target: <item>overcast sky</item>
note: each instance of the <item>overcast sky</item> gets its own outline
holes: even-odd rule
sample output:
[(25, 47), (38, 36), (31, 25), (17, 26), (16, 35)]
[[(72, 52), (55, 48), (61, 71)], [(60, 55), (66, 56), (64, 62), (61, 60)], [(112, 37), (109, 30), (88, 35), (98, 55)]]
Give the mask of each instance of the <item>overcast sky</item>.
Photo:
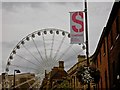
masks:
[[(0, 51), (3, 51), (1, 52), (0, 53), (0, 61), (2, 62), (3, 59), (3, 67), (10, 53), (15, 46), (22, 38), (26, 36), (30, 33), (34, 32), (34, 31), (46, 28), (56, 28), (64, 30), (70, 32), (70, 17), (69, 12), (74, 11), (79, 11), (84, 10), (83, 3), (81, 2), (39, 2), (7, 2), (9, 0), (5, 0), (6, 2), (2, 2), (2, 8), (0, 8), (0, 12), (2, 10), (2, 14), (0, 13), (0, 16), (2, 16), (2, 20), (1, 20), (0, 24), (2, 24), (2, 32), (0, 32), (1, 35), (2, 33), (2, 38), (0, 41)], [(88, 2), (88, 12), (89, 38), (89, 51), (91, 56), (94, 52), (96, 48), (101, 34), (104, 27), (105, 26), (109, 16), (113, 3), (114, 2)], [(29, 1), (33, 1), (35, 0), (31, 0)], [(24, 0), (27, 1), (29, 0)], [(1, 7), (1, 3), (0, 5)]]

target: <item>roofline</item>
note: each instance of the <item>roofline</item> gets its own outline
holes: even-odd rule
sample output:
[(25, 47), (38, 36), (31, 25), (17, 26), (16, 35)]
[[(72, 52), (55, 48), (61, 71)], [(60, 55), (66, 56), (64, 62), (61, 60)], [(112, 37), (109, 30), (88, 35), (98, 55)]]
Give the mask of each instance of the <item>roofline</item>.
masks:
[(103, 28), (103, 32), (102, 33), (99, 41), (96, 49), (94, 53), (91, 57), (93, 57), (93, 61), (94, 60), (99, 52), (99, 50), (101, 47), (102, 41), (103, 41), (105, 36), (107, 36), (110, 31), (112, 25), (115, 18), (120, 7), (120, 1), (118, 2), (114, 2), (110, 15), (108, 21), (106, 25), (107, 26)]

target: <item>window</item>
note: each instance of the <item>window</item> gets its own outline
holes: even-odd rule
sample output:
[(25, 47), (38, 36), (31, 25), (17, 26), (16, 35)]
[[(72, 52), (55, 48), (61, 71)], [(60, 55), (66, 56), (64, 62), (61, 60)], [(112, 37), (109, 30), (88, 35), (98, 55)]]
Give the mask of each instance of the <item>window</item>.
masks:
[(113, 40), (112, 29), (111, 30), (109, 34), (108, 40), (109, 46), (109, 47), (110, 52), (113, 48)]
[(72, 83), (73, 83), (71, 78), (70, 83), (72, 88)]
[(103, 87), (102, 82), (103, 84), (102, 80), (102, 76), (101, 79), (101, 90)]
[(105, 40), (104, 38), (103, 47), (104, 51), (103, 55), (105, 56), (106, 52), (106, 49)]
[(74, 84), (74, 89), (75, 87), (75, 76), (73, 76)]
[(112, 30), (110, 31), (111, 43), (111, 48), (113, 45), (113, 39)]
[(118, 62), (117, 65), (118, 63), (117, 67), (118, 66), (117, 70), (118, 68), (118, 73), (120, 76), (120, 53), (119, 51), (118, 58)]
[(116, 21), (116, 29), (118, 35), (120, 32), (120, 16), (117, 16)]
[(76, 77), (76, 86), (78, 86), (78, 79)]
[(99, 84), (97, 84), (97, 86), (98, 90), (99, 90)]
[(101, 54), (101, 48), (99, 53), (100, 61), (100, 65), (102, 63)]
[(97, 64), (97, 68), (98, 66), (98, 56), (96, 62)]
[(116, 80), (115, 73), (115, 62), (114, 60), (112, 64), (112, 68), (113, 78), (113, 85), (115, 82), (115, 78)]
[(107, 71), (105, 69), (105, 78), (104, 76), (105, 80), (105, 86), (106, 90), (108, 90), (108, 86), (107, 82), (108, 84), (107, 79)]

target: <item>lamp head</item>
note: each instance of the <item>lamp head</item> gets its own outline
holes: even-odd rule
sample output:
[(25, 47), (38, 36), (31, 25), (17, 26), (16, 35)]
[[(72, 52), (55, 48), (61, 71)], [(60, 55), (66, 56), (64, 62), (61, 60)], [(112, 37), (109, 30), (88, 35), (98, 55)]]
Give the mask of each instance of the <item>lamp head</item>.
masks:
[(13, 70), (17, 72), (15, 73), (20, 73), (20, 70)]

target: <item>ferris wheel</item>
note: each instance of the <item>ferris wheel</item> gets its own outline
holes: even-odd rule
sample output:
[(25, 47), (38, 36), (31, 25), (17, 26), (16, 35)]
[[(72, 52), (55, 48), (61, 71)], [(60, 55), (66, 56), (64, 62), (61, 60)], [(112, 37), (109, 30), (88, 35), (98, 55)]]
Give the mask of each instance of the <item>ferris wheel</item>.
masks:
[(54, 66), (58, 66), (58, 61), (64, 61), (65, 65), (64, 66), (66, 71), (74, 65), (77, 61), (77, 55), (84, 51), (81, 48), (82, 46), (78, 44), (70, 44), (70, 36), (69, 32), (63, 30), (51, 28), (46, 28), (48, 29), (43, 29), (35, 31), (36, 32), (31, 33), (25, 37), (21, 40), (20, 41), (15, 47), (10, 54), (8, 59), (7, 61), (6, 70), (5, 70), (7, 74), (6, 77), (8, 80), (8, 76), (13, 73), (14, 70), (20, 70), (22, 74), (23, 73), (34, 73), (35, 75), (36, 76), (32, 78), (29, 80), (25, 80), (27, 81), (23, 82), (16, 86), (16, 88), (19, 87), (24, 84), (29, 82), (29, 81), (34, 79), (34, 82), (31, 86), (30, 84), (30, 88), (34, 87), (36, 84), (41, 82), (44, 77), (44, 73), (46, 69), (47, 72), (51, 72), (50, 71)]

